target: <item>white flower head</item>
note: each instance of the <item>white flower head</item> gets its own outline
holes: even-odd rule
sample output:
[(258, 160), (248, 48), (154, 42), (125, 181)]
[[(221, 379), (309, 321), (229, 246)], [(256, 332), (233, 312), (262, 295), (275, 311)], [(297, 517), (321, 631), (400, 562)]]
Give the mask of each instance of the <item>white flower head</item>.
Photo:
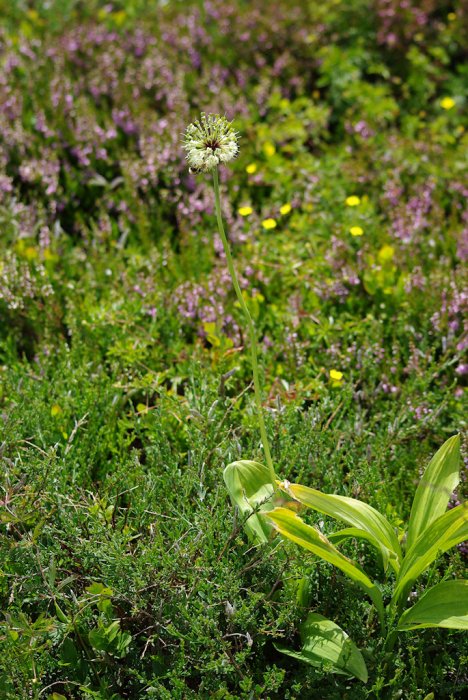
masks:
[(235, 158), (238, 153), (238, 136), (232, 125), (226, 118), (217, 114), (209, 114), (201, 113), (200, 119), (189, 125), (185, 132), (183, 145), (190, 170), (194, 172), (208, 172), (214, 169), (221, 163), (225, 163)]

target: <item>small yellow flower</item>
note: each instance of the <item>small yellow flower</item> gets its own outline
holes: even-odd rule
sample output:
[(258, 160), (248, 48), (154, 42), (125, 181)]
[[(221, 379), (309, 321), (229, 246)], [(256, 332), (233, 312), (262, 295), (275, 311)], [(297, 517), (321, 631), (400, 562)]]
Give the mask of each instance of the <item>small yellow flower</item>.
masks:
[(361, 226), (352, 226), (349, 230), (350, 234), (354, 237), (358, 237), (362, 236), (364, 232)]
[(447, 19), (451, 22), (452, 22), (456, 20), (456, 13), (454, 12), (450, 12), (449, 14), (448, 12)]
[(62, 411), (61, 407), (57, 404), (55, 404), (51, 407), (51, 411), (50, 412), (52, 417), (55, 417), (59, 415)]
[(341, 381), (343, 378), (343, 373), (340, 371), (333, 369), (329, 372), (330, 379), (334, 380), (335, 381)]
[(243, 217), (246, 217), (253, 213), (253, 211), (252, 207), (248, 206), (243, 206), (238, 209), (238, 213)]
[(118, 26), (122, 26), (126, 20), (127, 16), (126, 12), (124, 10), (120, 10), (120, 11), (112, 13), (111, 16), (115, 22)]
[(49, 248), (45, 248), (43, 251), (43, 257), (46, 262), (53, 261), (57, 261), (58, 259), (57, 255), (52, 252)]
[(254, 174), (257, 170), (257, 165), (254, 163), (252, 163), (246, 166), (246, 172), (249, 174)]
[(276, 228), (277, 224), (276, 220), (272, 218), (268, 218), (262, 221), (262, 225), (264, 229), (269, 230)]
[(389, 245), (384, 245), (380, 250), (378, 254), (379, 261), (383, 263), (388, 262), (394, 257), (395, 251), (393, 247)]
[(456, 104), (454, 99), (450, 97), (444, 97), (440, 102), (440, 106), (445, 110), (449, 110), (453, 108)]
[(358, 196), (352, 195), (353, 196), (348, 196), (345, 201), (346, 205), (352, 207), (357, 206), (359, 205), (361, 200)]
[(29, 246), (25, 248), (24, 253), (25, 258), (30, 261), (37, 259), (39, 254), (37, 249), (33, 246)]
[(287, 203), (280, 207), (280, 211), (281, 215), (286, 215), (291, 212), (292, 208), (291, 204)]
[(275, 154), (276, 150), (275, 145), (271, 142), (266, 142), (263, 147), (264, 152), (267, 157), (271, 157)]

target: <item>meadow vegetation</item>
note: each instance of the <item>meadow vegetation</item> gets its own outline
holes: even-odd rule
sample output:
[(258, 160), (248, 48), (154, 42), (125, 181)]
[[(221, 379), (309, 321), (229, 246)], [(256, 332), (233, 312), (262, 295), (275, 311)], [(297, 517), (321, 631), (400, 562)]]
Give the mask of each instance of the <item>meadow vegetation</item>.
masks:
[[(246, 330), (217, 230), (211, 177), (188, 172), (182, 147), (182, 132), (202, 111), (226, 114), (240, 134), (238, 159), (219, 170), (223, 214), (245, 302), (254, 321), (259, 344), (264, 414), (276, 473), (290, 482), (361, 500), (379, 510), (401, 536), (408, 521), (416, 488), (430, 459), (449, 437), (462, 433), (461, 480), (456, 492), (445, 494), (451, 508), (466, 496), (467, 259), (468, 254), (466, 90), (468, 69), (462, 57), (468, 14), (463, 0), (321, 0), (192, 1), (0, 0), (0, 605), (0, 695), (4, 700), (251, 699), (397, 700), (462, 699), (468, 688), (468, 645), (465, 633), (441, 628), (403, 632), (390, 651), (376, 630), (375, 614), (365, 595), (339, 570), (278, 537), (266, 548), (249, 540), (241, 510), (232, 506), (222, 477), (227, 464), (244, 459), (265, 462), (258, 427)], [(278, 649), (300, 650), (299, 628), (307, 611), (327, 617), (344, 629), (362, 653), (368, 669), (367, 682), (305, 664)], [(415, 599), (429, 586), (465, 575), (467, 547), (463, 543), (437, 557), (409, 594)], [(395, 589), (391, 571), (383, 583), (378, 553), (352, 538), (339, 547), (379, 583), (385, 604)], [(331, 533), (332, 519), (311, 511), (306, 522)]]

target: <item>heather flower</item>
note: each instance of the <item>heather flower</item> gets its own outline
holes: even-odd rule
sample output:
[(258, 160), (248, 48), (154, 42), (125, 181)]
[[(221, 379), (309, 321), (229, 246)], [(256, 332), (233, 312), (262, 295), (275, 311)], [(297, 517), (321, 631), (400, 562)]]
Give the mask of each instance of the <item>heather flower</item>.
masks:
[(216, 114), (208, 114), (202, 113), (200, 119), (189, 125), (186, 130), (184, 138), (184, 148), (186, 152), (186, 156), (191, 172), (208, 172), (214, 170), (219, 164), (228, 162), (238, 155), (238, 136), (231, 123), (226, 118)]

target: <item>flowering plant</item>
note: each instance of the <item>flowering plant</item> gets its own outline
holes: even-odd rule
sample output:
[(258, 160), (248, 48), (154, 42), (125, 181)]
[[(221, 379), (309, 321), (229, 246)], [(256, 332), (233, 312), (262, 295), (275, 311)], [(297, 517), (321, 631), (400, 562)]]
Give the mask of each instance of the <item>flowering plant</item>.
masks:
[(226, 163), (235, 158), (238, 152), (238, 137), (231, 124), (225, 118), (217, 114), (209, 115), (202, 113), (200, 120), (188, 126), (185, 133), (184, 146), (188, 163), (191, 169), (197, 172), (211, 172), (213, 177), (213, 183), (218, 231), (222, 242), (231, 279), (238, 301), (245, 318), (249, 335), (254, 388), (260, 432), (268, 468), (270, 482), (274, 490), (276, 477), (273, 464), (263, 415), (261, 389), (259, 376), (257, 343), (254, 323), (242, 293), (227, 237), (224, 228), (221, 210), (218, 169), (218, 163)]
[[(375, 607), (387, 650), (392, 651), (398, 632), (429, 627), (468, 629), (468, 580), (445, 580), (428, 589), (411, 608), (405, 609), (409, 594), (416, 581), (440, 555), (468, 538), (468, 509), (463, 503), (446, 512), (448, 501), (459, 481), (460, 437), (456, 435), (447, 440), (430, 462), (417, 489), (406, 532), (398, 535), (391, 523), (376, 509), (359, 500), (340, 495), (326, 494), (306, 486), (277, 480), (271, 456), (263, 413), (255, 327), (240, 288), (221, 214), (218, 165), (232, 160), (238, 153), (237, 135), (232, 126), (223, 116), (202, 114), (201, 119), (187, 127), (184, 144), (189, 165), (195, 172), (212, 172), (218, 229), (233, 285), (248, 328), (255, 395), (260, 432), (267, 465), (247, 460), (233, 462), (224, 469), (224, 480), (232, 501), (244, 518), (244, 528), (255, 545), (266, 545), (278, 534), (339, 569), (370, 598)], [(314, 612), (310, 612), (301, 626), (302, 649), (298, 652), (277, 644), (282, 652), (316, 666), (327, 662), (335, 671), (367, 682), (368, 673), (364, 657), (345, 632), (335, 623)], [(395, 576), (393, 592), (386, 606), (381, 586), (372, 580), (356, 562), (343, 554), (337, 546), (349, 539), (365, 541), (378, 550), (385, 575), (389, 572)], [(326, 536), (317, 528), (306, 523), (297, 511), (308, 508), (348, 525)]]

